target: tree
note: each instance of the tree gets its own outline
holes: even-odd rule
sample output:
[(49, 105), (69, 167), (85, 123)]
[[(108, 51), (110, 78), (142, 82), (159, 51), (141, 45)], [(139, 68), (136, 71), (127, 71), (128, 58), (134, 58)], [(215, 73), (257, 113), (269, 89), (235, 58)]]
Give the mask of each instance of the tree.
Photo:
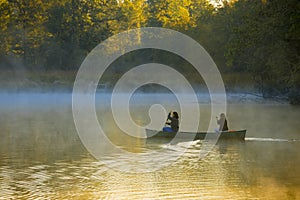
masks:
[(125, 0), (121, 2), (119, 2), (120, 10), (122, 14), (119, 20), (119, 25), (118, 29), (119, 31), (123, 30), (127, 30), (135, 28), (140, 28), (146, 25), (148, 18), (149, 13), (148, 12), (148, 5), (145, 0)]
[(48, 58), (47, 61), (48, 62), (47, 66), (53, 66), (54, 68), (58, 66), (63, 69), (75, 69), (79, 67), (83, 59), (87, 54), (90, 51), (101, 42), (113, 34), (117, 29), (116, 25), (118, 20), (120, 20), (120, 10), (117, 1), (110, 1), (109, 3), (105, 0), (91, 0), (87, 1), (78, 0), (64, 1), (63, 2), (57, 1), (52, 7), (49, 12), (49, 19), (45, 26), (52, 35), (46, 54)]
[(9, 33), (9, 24), (11, 20), (11, 16), (10, 14), (12, 11), (7, 0), (0, 0), (0, 31), (1, 29), (0, 36), (0, 55), (2, 54), (6, 54), (11, 48), (11, 42), (12, 38)]
[(235, 70), (247, 71), (251, 73), (259, 88), (265, 97), (270, 97), (289, 93), (293, 87), (297, 87), (298, 78), (293, 75), (299, 71), (299, 37), (296, 36), (299, 31), (299, 26), (296, 21), (299, 20), (299, 2), (295, 0), (285, 2), (278, 0), (267, 1), (253, 0), (240, 0), (234, 4), (227, 15), (230, 34), (226, 47), (226, 52), (227, 64)]
[(10, 13), (5, 13), (4, 15), (9, 18), (9, 22), (7, 26), (7, 34), (11, 35), (14, 39), (8, 39), (10, 44), (6, 46), (8, 47), (5, 51), (11, 53), (18, 57), (21, 57), (25, 66), (30, 67), (37, 66), (40, 62), (41, 55), (40, 54), (40, 49), (44, 42), (47, 37), (49, 36), (43, 25), (47, 19), (46, 12), (49, 6), (49, 4), (40, 0), (25, 1), (17, 0), (11, 0), (5, 3), (7, 9), (6, 10)]
[(191, 12), (193, 8), (192, 0), (148, 0), (151, 14), (153, 15), (151, 19), (151, 24), (168, 28), (179, 29), (188, 29), (188, 27), (193, 26), (195, 25), (193, 20), (192, 19), (192, 12)]

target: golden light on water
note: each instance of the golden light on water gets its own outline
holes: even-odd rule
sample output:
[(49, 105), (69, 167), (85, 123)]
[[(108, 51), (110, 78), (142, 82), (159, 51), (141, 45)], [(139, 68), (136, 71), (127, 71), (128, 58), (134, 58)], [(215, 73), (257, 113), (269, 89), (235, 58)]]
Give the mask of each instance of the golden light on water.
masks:
[[(34, 103), (35, 107), (27, 108), (25, 103), (21, 103), (10, 106), (10, 102), (1, 107), (0, 125), (1, 129), (0, 152), (0, 184), (1, 198), (8, 199), (148, 199), (279, 199), (287, 200), (299, 198), (300, 190), (299, 184), (300, 174), (297, 168), (300, 164), (299, 155), (300, 140), (291, 141), (282, 139), (297, 139), (299, 127), (298, 118), (299, 109), (288, 105), (252, 104), (229, 104), (228, 112), (230, 127), (244, 126), (248, 127), (246, 141), (220, 141), (204, 159), (199, 159), (199, 152), (202, 146), (202, 141), (185, 142), (172, 145), (135, 139), (119, 138), (118, 131), (112, 131), (110, 137), (113, 141), (125, 150), (137, 154), (159, 149), (166, 155), (171, 156), (173, 152), (180, 152), (188, 146), (187, 150), (177, 161), (154, 172), (146, 173), (122, 172), (113, 167), (130, 163), (134, 165), (135, 160), (130, 157), (120, 158), (118, 154), (113, 153), (105, 159), (112, 164), (107, 166), (103, 161), (98, 161), (89, 154), (80, 141), (73, 125), (70, 104), (61, 102), (60, 106), (49, 103), (53, 100), (51, 95), (46, 94), (48, 106), (42, 107), (44, 99)], [(282, 124), (273, 124), (272, 128), (262, 120), (268, 118), (271, 122), (282, 119), (282, 112), (286, 120), (286, 126), (282, 127)], [(142, 109), (133, 113), (133, 117), (138, 115), (138, 120), (145, 119), (148, 114)], [(145, 156), (140, 159), (146, 163), (144, 167), (152, 166), (154, 158)], [(206, 116), (210, 106), (201, 104), (202, 116)], [(36, 101), (36, 96), (28, 96), (29, 103)], [(257, 120), (253, 122), (254, 115)], [(265, 140), (259, 138), (269, 138)]]

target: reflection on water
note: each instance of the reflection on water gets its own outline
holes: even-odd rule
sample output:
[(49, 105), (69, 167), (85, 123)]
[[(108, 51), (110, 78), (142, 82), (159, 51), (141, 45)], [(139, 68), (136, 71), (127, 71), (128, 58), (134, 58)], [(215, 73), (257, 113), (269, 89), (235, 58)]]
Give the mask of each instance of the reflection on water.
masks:
[[(111, 199), (222, 199), (300, 199), (300, 174), (298, 168), (300, 164), (299, 151), (300, 144), (299, 125), (298, 121), (300, 108), (285, 105), (242, 104), (229, 106), (228, 116), (231, 127), (235, 129), (240, 127), (248, 129), (246, 142), (219, 141), (210, 153), (203, 159), (199, 160), (199, 151), (203, 145), (203, 141), (184, 142), (172, 145), (159, 143), (148, 143), (142, 140), (123, 137), (119, 140), (116, 132), (111, 132), (111, 138), (118, 145), (128, 151), (140, 154), (147, 153), (153, 150), (159, 150), (165, 154), (172, 156), (172, 152), (181, 152), (189, 145), (188, 149), (172, 166), (167, 166), (156, 172), (135, 174), (122, 172), (109, 168), (102, 162), (95, 160), (85, 149), (76, 133), (72, 117), (71, 102), (67, 97), (55, 96), (50, 95), (37, 101), (35, 96), (24, 101), (12, 98), (11, 104), (6, 100), (0, 107), (0, 199), (100, 199), (104, 198)], [(133, 161), (128, 158), (112, 153), (106, 160), (116, 166)], [(145, 163), (145, 168), (157, 164), (151, 157), (141, 157)], [(142, 119), (147, 114), (139, 114), (138, 121)], [(205, 115), (205, 104), (202, 108)]]

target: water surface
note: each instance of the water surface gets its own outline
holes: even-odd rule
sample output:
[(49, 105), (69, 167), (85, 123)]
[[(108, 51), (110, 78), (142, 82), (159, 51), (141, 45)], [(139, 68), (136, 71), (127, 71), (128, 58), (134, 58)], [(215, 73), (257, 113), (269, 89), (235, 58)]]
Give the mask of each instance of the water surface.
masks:
[[(137, 155), (156, 150), (162, 151), (166, 155), (173, 156), (172, 152), (181, 152), (189, 148), (176, 162), (157, 171), (149, 173), (128, 173), (117, 170), (111, 167), (133, 162), (131, 159), (113, 152), (104, 159), (112, 164), (109, 166), (90, 155), (81, 142), (75, 129), (72, 115), (70, 94), (1, 94), (0, 107), (0, 199), (106, 199), (218, 199), (300, 199), (300, 174), (298, 168), (300, 164), (299, 150), (300, 146), (299, 120), (300, 108), (284, 104), (272, 103), (250, 102), (232, 103), (228, 105), (228, 117), (230, 129), (248, 128), (245, 142), (229, 141), (219, 141), (206, 158), (199, 159), (199, 151), (203, 145), (203, 141), (184, 142), (172, 145), (152, 142), (120, 136), (118, 131), (111, 130), (110, 137), (114, 143), (127, 151)], [(132, 115), (140, 124), (147, 124), (149, 120), (148, 114), (143, 103), (139, 104), (135, 103)], [(202, 124), (199, 129), (205, 129), (207, 121), (205, 117), (209, 112), (209, 105), (205, 102), (200, 102)], [(155, 165), (154, 159), (150, 157), (142, 157), (146, 168)], [(109, 118), (108, 114), (98, 108), (97, 113), (100, 118)], [(176, 103), (168, 105), (168, 110), (178, 107)], [(108, 121), (106, 126), (109, 131), (110, 125)], [(166, 101), (170, 97), (164, 97)], [(148, 101), (152, 103), (147, 96)]]

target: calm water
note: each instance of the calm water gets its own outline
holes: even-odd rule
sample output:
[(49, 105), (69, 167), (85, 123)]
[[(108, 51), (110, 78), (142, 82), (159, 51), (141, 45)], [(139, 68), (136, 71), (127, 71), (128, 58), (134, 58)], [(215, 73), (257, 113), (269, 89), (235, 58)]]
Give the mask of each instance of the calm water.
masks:
[[(247, 128), (247, 139), (243, 142), (219, 142), (205, 158), (199, 160), (199, 151), (203, 145), (203, 141), (184, 142), (171, 145), (123, 137), (119, 137), (118, 132), (111, 130), (110, 136), (114, 142), (125, 150), (136, 154), (145, 153), (155, 150), (160, 150), (166, 155), (172, 156), (172, 152), (182, 152), (187, 146), (188, 149), (176, 162), (157, 171), (148, 173), (128, 173), (117, 170), (111, 167), (131, 162), (130, 157), (126, 158), (118, 154), (112, 153), (104, 159), (113, 164), (108, 166), (92, 157), (82, 144), (76, 132), (72, 116), (71, 103), (71, 96), (67, 94), (0, 94), (0, 195), (0, 199), (169, 199), (300, 199), (300, 173), (298, 169), (300, 165), (300, 125), (299, 121), (300, 107), (293, 107), (288, 105), (251, 102), (233, 103), (228, 106), (228, 113), (229, 125), (231, 129)], [(140, 104), (132, 114), (140, 124), (147, 123), (147, 116), (144, 112), (145, 105)], [(154, 159), (150, 156), (143, 158), (145, 168), (155, 165)], [(203, 114), (203, 122), (209, 106), (204, 103), (200, 105)], [(101, 110), (97, 110), (98, 116), (106, 119), (106, 114)], [(106, 124), (107, 130), (111, 125)]]

